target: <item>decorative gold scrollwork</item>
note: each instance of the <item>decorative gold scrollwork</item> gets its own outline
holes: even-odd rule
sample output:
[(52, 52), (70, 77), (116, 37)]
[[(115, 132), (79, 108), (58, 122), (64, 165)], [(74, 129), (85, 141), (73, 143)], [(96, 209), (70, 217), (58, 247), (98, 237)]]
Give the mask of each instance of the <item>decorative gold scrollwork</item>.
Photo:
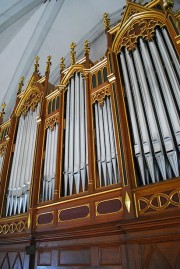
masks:
[(162, 24), (160, 21), (156, 21), (151, 19), (144, 20), (146, 19), (142, 19), (137, 22), (135, 22), (125, 33), (122, 38), (122, 43), (121, 41), (120, 50), (123, 46), (125, 47), (130, 51), (134, 49), (135, 49), (138, 37), (141, 37), (145, 39), (146, 40), (150, 40), (153, 38), (156, 25), (157, 26), (162, 26)]
[(129, 18), (134, 15), (140, 12), (136, 9), (132, 8), (131, 8), (128, 13), (127, 19), (128, 18)]
[(40, 100), (42, 95), (41, 93), (36, 91), (37, 92), (32, 92), (28, 97), (23, 104), (21, 108), (21, 114), (24, 116), (26, 116), (27, 113), (30, 108), (33, 112), (34, 111), (37, 105)]
[(17, 227), (16, 222), (15, 224), (14, 222), (10, 224), (9, 227), (9, 231), (10, 233), (14, 233)]
[(5, 234), (9, 232), (9, 225), (8, 224), (4, 224), (2, 227), (2, 233)]
[(9, 233), (22, 232), (26, 230), (27, 230), (27, 221), (19, 220), (21, 221), (16, 222), (1, 224), (0, 227), (0, 234), (5, 234)]
[(76, 62), (76, 50), (75, 52), (76, 43), (72, 42), (70, 46), (71, 52), (70, 53), (71, 61), (71, 65), (74, 65)]
[(4, 154), (6, 150), (8, 142), (8, 141), (3, 142), (5, 143), (0, 144), (0, 156)]
[(103, 106), (105, 97), (111, 95), (111, 92), (109, 88), (106, 88), (102, 89), (98, 91), (97, 91), (91, 95), (91, 103), (93, 104), (97, 101), (101, 106), (102, 104)]
[(142, 197), (138, 198), (138, 209), (140, 214), (142, 214), (146, 213), (150, 209), (154, 211), (161, 211), (166, 209), (169, 205), (177, 207), (180, 207), (180, 190), (174, 190), (169, 193), (170, 194), (162, 193), (157, 193), (147, 198), (148, 197)]
[(59, 113), (56, 114), (46, 119), (45, 126), (46, 129), (49, 128), (52, 130), (53, 130), (56, 123), (58, 123), (59, 117)]

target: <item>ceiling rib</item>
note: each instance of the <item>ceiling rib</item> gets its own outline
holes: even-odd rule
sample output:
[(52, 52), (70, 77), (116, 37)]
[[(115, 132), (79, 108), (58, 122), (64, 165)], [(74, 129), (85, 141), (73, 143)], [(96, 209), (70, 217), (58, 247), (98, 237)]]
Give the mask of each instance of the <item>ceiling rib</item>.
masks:
[(14, 5), (2, 14), (1, 13), (0, 20), (0, 33), (4, 31), (6, 29), (12, 24), (16, 22), (16, 21), (27, 13), (29, 12), (37, 6), (41, 4), (45, 0), (29, 0), (27, 1), (21, 1)]

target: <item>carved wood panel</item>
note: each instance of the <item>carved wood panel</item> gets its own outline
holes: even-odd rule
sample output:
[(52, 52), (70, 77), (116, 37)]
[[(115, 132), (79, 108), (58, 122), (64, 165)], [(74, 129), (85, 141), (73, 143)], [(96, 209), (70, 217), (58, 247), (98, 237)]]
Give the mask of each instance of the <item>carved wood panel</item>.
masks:
[(3, 269), (28, 269), (29, 267), (29, 256), (26, 255), (25, 252), (9, 251), (11, 252), (0, 252), (0, 268)]
[(168, 269), (179, 269), (180, 267), (180, 241), (175, 241), (173, 242), (164, 242), (149, 244), (144, 244), (140, 246), (140, 250), (142, 262), (142, 268), (147, 269), (155, 269), (159, 268)]
[(42, 249), (38, 250), (37, 257), (37, 263), (35, 268), (40, 269), (45, 267), (49, 269), (54, 268), (79, 269), (80, 268), (96, 268), (101, 269), (105, 268), (110, 269), (121, 269), (122, 267), (121, 248), (117, 246), (91, 247), (78, 247), (60, 249), (56, 248), (50, 249)]

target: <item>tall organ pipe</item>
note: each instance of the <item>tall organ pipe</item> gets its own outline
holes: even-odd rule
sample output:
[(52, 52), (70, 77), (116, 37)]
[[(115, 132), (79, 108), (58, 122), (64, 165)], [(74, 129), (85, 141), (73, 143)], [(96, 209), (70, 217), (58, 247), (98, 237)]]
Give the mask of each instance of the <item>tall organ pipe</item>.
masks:
[(117, 155), (115, 143), (114, 127), (112, 117), (112, 110), (111, 106), (110, 97), (106, 96), (103, 104), (101, 106), (97, 101), (94, 105), (95, 128), (96, 134), (96, 153), (98, 170), (99, 178), (99, 183), (100, 187), (109, 185), (120, 182), (120, 180), (118, 168)]
[(54, 189), (55, 180), (56, 176), (55, 174), (56, 166), (56, 162), (57, 144), (58, 126), (57, 122), (54, 127), (51, 130), (49, 126), (47, 129), (46, 136), (46, 140), (45, 157), (42, 184), (43, 185), (42, 190), (42, 201), (45, 201), (53, 199)]
[[(149, 47), (155, 64), (155, 66), (160, 83), (163, 90), (165, 102), (166, 102), (166, 106), (168, 110), (170, 118), (171, 118), (171, 123), (173, 127), (175, 135), (176, 135), (180, 133), (180, 120), (172, 95), (171, 90), (169, 86), (165, 72), (159, 55), (155, 44), (153, 41), (149, 41), (151, 42), (148, 42)], [(177, 142), (179, 145), (180, 143), (180, 136), (176, 136)]]
[(145, 177), (145, 171), (144, 164), (143, 160), (142, 149), (139, 132), (137, 123), (136, 118), (135, 109), (131, 92), (131, 87), (129, 79), (128, 72), (126, 65), (125, 59), (124, 52), (121, 52), (120, 55), (120, 60), (122, 67), (123, 74), (125, 85), (129, 106), (128, 106), (130, 114), (133, 132), (134, 144), (134, 149), (135, 155), (137, 158), (140, 170), (142, 181), (144, 186), (146, 184)]
[[(132, 132), (134, 140), (134, 151), (137, 158), (143, 184), (150, 183), (147, 168), (150, 174), (151, 182), (159, 181), (161, 178), (166, 179), (174, 176), (179, 176), (178, 155), (178, 151), (180, 128), (180, 122), (178, 113), (179, 99), (179, 88), (178, 73), (176, 69), (179, 65), (175, 58), (172, 65), (170, 57), (175, 54), (173, 47), (165, 29), (156, 29), (156, 41), (160, 49), (159, 51), (155, 42), (153, 40), (144, 42), (140, 37), (135, 49), (130, 53), (124, 48), (119, 54), (128, 102), (128, 108), (130, 112), (130, 117), (132, 128)], [(167, 70), (167, 75), (164, 69), (164, 63)], [(173, 87), (174, 95), (172, 95), (171, 89)], [(146, 166), (143, 161), (146, 160)]]
[(63, 179), (64, 186), (63, 195), (65, 196), (80, 192), (81, 190), (85, 192), (85, 188), (87, 180), (87, 153), (86, 146), (87, 142), (86, 119), (86, 111), (85, 86), (84, 81), (80, 73), (75, 73), (73, 77), (71, 78), (67, 88), (66, 101), (66, 122), (65, 137), (64, 160), (64, 170), (63, 168), (64, 180)]
[(39, 112), (39, 104), (34, 111), (29, 110), (26, 116), (21, 115), (19, 121), (15, 148), (12, 165), (10, 176), (8, 191), (7, 197), (6, 210), (6, 216), (15, 214), (25, 212), (28, 206), (30, 185), (32, 174), (34, 154), (36, 135), (37, 123), (36, 119)]

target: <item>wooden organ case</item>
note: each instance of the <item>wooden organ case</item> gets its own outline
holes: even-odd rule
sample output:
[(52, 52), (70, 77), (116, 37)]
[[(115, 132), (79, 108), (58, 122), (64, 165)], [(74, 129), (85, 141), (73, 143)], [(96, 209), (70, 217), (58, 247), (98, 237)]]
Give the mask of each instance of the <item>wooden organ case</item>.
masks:
[(104, 16), (104, 22), (107, 39), (107, 51), (105, 57), (95, 64), (89, 59), (90, 50), (88, 40), (84, 44), (84, 57), (77, 62), (74, 42), (71, 46), (71, 66), (65, 69), (64, 58), (61, 58), (60, 69), (60, 85), (54, 86), (49, 83), (51, 56), (48, 57), (45, 75), (41, 76), (39, 72), (39, 58), (36, 57), (34, 71), (25, 91), (21, 92), (24, 80), (20, 81), (15, 107), (9, 120), (3, 123), (4, 105), (1, 113), (0, 140), (0, 269), (20, 268), (49, 268), (75, 269), (84, 268), (131, 269), (180, 268), (180, 170), (179, 165), (180, 135), (179, 104), (180, 106), (179, 81), (180, 72), (179, 65), (180, 37), (179, 16), (171, 11), (172, 2), (155, 0), (143, 5), (131, 2), (125, 7), (120, 22), (111, 29), (107, 12)]

